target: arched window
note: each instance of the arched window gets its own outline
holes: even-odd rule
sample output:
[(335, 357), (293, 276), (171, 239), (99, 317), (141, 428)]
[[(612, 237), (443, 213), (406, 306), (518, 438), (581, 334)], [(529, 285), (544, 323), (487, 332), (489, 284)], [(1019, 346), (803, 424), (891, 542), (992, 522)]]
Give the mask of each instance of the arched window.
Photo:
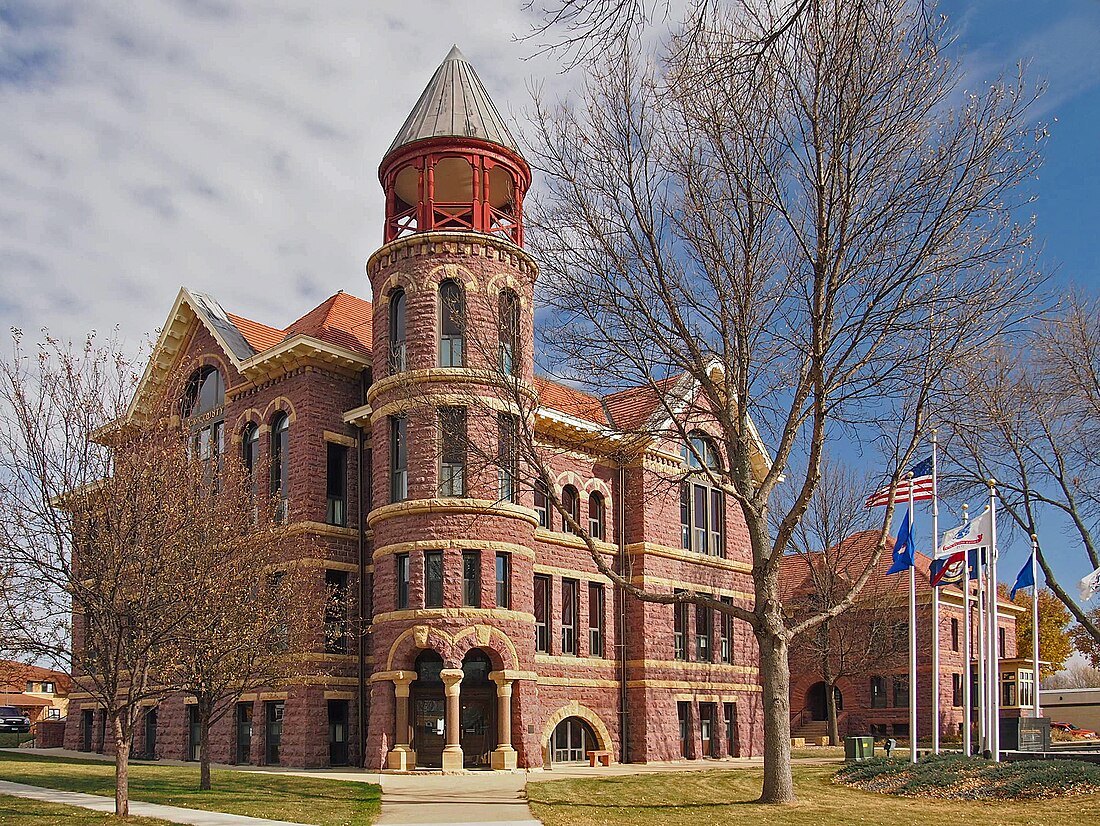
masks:
[(690, 435), (690, 446), (685, 444), (681, 453), (690, 475), (681, 483), (681, 513), (682, 547), (687, 550), (725, 557), (725, 503), (723, 491), (715, 486), (713, 477), (703, 469), (721, 472), (722, 466), (718, 452), (712, 440), (706, 435), (697, 432)]
[(520, 368), (519, 334), (520, 330), (520, 309), (519, 300), (515, 292), (510, 289), (503, 289), (499, 297), (499, 368), (505, 375), (518, 375)]
[(391, 291), (389, 297), (389, 366), (391, 373), (404, 371), (407, 367), (406, 350), (406, 298), (404, 290), (398, 288)]
[(444, 280), (439, 287), (440, 315), (439, 367), (461, 367), (463, 363), (465, 314), (463, 290), (459, 284), (452, 280)]
[[(576, 488), (570, 485), (566, 485), (563, 489), (561, 498), (562, 506), (565, 512), (569, 514), (577, 524), (580, 524), (579, 496)], [(562, 523), (562, 530), (567, 533), (575, 533), (573, 529), (563, 514)]]
[(546, 488), (541, 480), (536, 480), (534, 484), (534, 505), (539, 521), (539, 526), (550, 529), (549, 506), (548, 496)]
[(189, 380), (181, 408), (184, 417), (189, 420), (191, 455), (203, 463), (206, 482), (216, 489), (224, 446), (224, 381), (219, 371), (214, 366), (205, 366), (195, 371)]
[(277, 500), (276, 509), (276, 518), (281, 521), (287, 519), (288, 511), (289, 485), (288, 481), (289, 469), (289, 418), (285, 412), (278, 412), (271, 420), (271, 443), (270, 447), (271, 465), (271, 495)]
[(245, 427), (241, 437), (242, 451), (242, 462), (250, 481), (250, 493), (254, 502), (257, 491), (256, 476), (259, 465), (259, 427), (254, 423), (249, 423)]
[(602, 540), (605, 538), (605, 507), (603, 495), (598, 492), (593, 492), (589, 498), (589, 531), (592, 538)]

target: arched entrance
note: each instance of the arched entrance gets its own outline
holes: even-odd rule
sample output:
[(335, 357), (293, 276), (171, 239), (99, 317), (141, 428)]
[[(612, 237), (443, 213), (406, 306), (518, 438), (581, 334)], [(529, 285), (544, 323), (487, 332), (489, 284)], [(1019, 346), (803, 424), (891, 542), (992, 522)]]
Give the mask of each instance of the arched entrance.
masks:
[(580, 717), (567, 717), (555, 727), (551, 736), (550, 749), (551, 763), (578, 763), (587, 761), (587, 752), (599, 749), (598, 740), (590, 725)]
[[(822, 680), (811, 686), (807, 694), (807, 704), (813, 721), (824, 721), (828, 719), (826, 685)], [(833, 689), (837, 713), (843, 710), (843, 700), (841, 690), (834, 684)]]
[(442, 768), (442, 755), (445, 742), (445, 710), (444, 685), (441, 676), (443, 665), (442, 657), (436, 651), (424, 650), (415, 661), (416, 680), (412, 684), (411, 696), (412, 706), (412, 747), (416, 754), (417, 766), (425, 768)]
[(460, 688), (461, 742), (464, 766), (468, 768), (487, 767), (491, 766), (491, 754), (496, 745), (497, 738), (496, 703), (496, 685), (487, 677), (493, 669), (489, 657), (481, 650), (473, 649), (465, 656), (462, 666), (463, 676)]

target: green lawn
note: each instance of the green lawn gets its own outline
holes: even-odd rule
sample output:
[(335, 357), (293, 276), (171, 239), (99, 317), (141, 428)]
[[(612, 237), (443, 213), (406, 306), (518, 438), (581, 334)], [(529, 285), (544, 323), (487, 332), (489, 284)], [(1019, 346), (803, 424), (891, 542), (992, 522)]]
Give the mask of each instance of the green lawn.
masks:
[[(212, 791), (198, 792), (198, 766), (130, 765), (130, 798), (134, 800), (327, 826), (364, 826), (373, 822), (380, 810), (380, 786), (370, 784), (240, 771), (212, 770)], [(53, 788), (114, 797), (114, 768), (111, 762), (75, 760), (0, 752), (0, 779)], [(8, 824), (8, 820), (0, 816), (0, 823)]]
[(602, 779), (577, 779), (528, 783), (527, 791), (533, 814), (548, 826), (697, 826), (701, 824), (743, 822), (782, 826), (834, 826), (919, 823), (923, 826), (957, 826), (961, 822), (997, 824), (1004, 826), (1040, 826), (1100, 823), (1100, 794), (1030, 803), (982, 803), (905, 798), (874, 794), (832, 784), (833, 766), (795, 766), (795, 783), (799, 802), (790, 806), (767, 806), (751, 803), (759, 795), (762, 772), (758, 769), (725, 770), (636, 775)]
[(169, 822), (164, 820), (138, 817), (122, 818), (77, 807), (42, 802), (4, 795), (0, 795), (0, 822), (7, 826), (124, 826), (170, 826)]

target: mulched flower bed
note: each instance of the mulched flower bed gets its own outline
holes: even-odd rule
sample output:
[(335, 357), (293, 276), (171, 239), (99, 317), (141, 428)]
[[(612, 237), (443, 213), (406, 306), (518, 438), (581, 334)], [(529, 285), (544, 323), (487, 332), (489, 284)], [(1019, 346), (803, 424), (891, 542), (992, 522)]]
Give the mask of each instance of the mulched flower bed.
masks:
[(845, 764), (834, 776), (834, 782), (877, 793), (951, 800), (1030, 800), (1100, 793), (1100, 765), (1072, 760), (1026, 761), (1003, 763), (959, 755), (931, 755), (913, 764), (898, 758), (875, 758), (866, 762)]

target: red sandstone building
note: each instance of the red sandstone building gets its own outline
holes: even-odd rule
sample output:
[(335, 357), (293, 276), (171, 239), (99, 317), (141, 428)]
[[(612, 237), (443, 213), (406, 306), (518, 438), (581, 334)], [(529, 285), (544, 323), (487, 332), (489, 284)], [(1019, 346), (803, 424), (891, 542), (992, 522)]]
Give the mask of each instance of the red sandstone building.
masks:
[[(909, 737), (908, 602), (908, 574), (885, 575), (892, 562), (889, 552), (894, 540), (889, 537), (886, 550), (856, 603), (841, 619), (843, 629), (851, 638), (846, 648), (850, 653), (862, 648), (847, 669), (836, 663), (839, 735), (872, 733), (878, 736)], [(962, 591), (954, 586), (940, 587), (939, 624), (939, 711), (941, 736), (948, 740), (960, 738), (965, 717), (963, 705), (964, 657), (964, 615)], [(790, 655), (792, 736), (816, 740), (826, 734), (826, 695), (820, 646), (807, 636), (793, 642)], [(1002, 718), (1020, 717), (1033, 700), (1031, 662), (1017, 659), (1016, 618), (1025, 609), (1002, 599), (999, 603), (997, 650), (1000, 660)], [(918, 663), (917, 703), (920, 738), (932, 736), (932, 589), (929, 583), (930, 558), (920, 553), (916, 555)], [(783, 561), (781, 580), (785, 606), (796, 611), (799, 601), (822, 588), (813, 584), (809, 566), (822, 564), (820, 554), (787, 556)], [(878, 540), (879, 531), (863, 531), (845, 539), (837, 556), (844, 581), (852, 581), (862, 572)], [(971, 600), (972, 695), (977, 697), (977, 610)], [(834, 663), (846, 654), (833, 652)]]
[[(158, 377), (183, 367), (198, 390), (189, 423), (201, 439), (237, 455), (283, 500), (287, 520), (323, 548), (317, 578), (349, 597), (349, 616), (324, 618), (338, 630), (293, 685), (248, 695), (212, 731), (212, 759), (223, 762), (304, 766), (355, 764), (374, 769), (534, 768), (584, 759), (589, 751), (606, 751), (617, 761), (759, 755), (762, 741), (758, 655), (750, 629), (702, 609), (641, 603), (614, 588), (557, 512), (505, 460), (489, 465), (474, 456), (505, 456), (520, 412), (500, 387), (502, 374), (536, 404), (532, 416), (540, 442), (553, 449), (553, 485), (577, 521), (585, 520), (609, 566), (650, 590), (690, 589), (751, 606), (750, 552), (741, 514), (691, 469), (679, 444), (649, 440), (623, 452), (620, 437), (660, 415), (656, 398), (639, 389), (598, 398), (535, 376), (533, 318), (537, 264), (523, 249), (522, 202), (531, 180), (529, 167), (470, 65), (455, 48), (436, 72), (379, 166), (386, 204), (383, 244), (366, 262), (372, 302), (340, 292), (281, 329), (227, 313), (211, 296), (180, 290), (139, 393), (155, 391)], [(190, 707), (178, 695), (149, 708), (133, 751), (165, 758), (195, 758), (197, 737)], [(69, 748), (103, 748), (104, 714), (74, 693), (66, 736)], [(718, 461), (714, 445), (698, 432), (698, 455)]]

